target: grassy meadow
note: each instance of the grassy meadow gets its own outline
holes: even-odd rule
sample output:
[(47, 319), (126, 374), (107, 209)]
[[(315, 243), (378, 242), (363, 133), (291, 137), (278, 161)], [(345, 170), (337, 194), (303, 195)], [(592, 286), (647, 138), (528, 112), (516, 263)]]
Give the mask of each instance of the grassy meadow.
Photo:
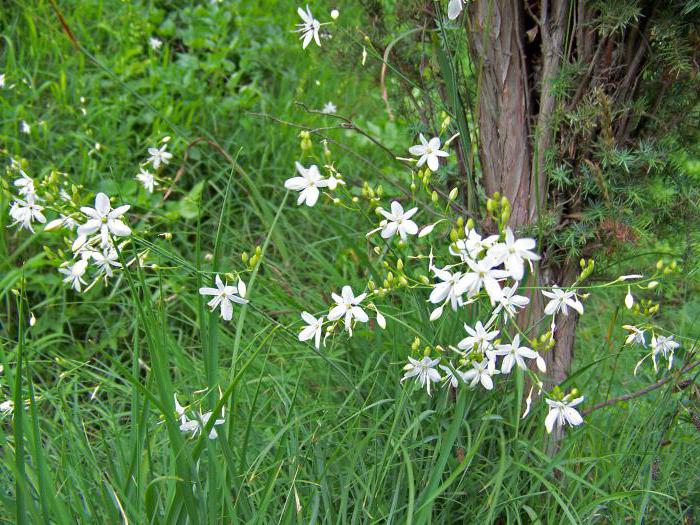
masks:
[[(0, 160), (2, 167), (0, 230), (0, 401), (11, 401), (15, 409), (0, 414), (0, 523), (290, 523), (542, 523), (696, 523), (700, 518), (700, 400), (696, 370), (681, 387), (675, 379), (643, 396), (587, 414), (583, 425), (568, 429), (553, 453), (544, 424), (544, 400), (535, 398), (529, 417), (521, 418), (527, 383), (522, 371), (499, 379), (494, 391), (436, 388), (431, 398), (400, 376), (415, 337), (432, 346), (460, 339), (463, 326), (489, 315), (478, 307), (430, 324), (426, 287), (412, 287), (399, 297), (376, 301), (388, 322), (384, 331), (373, 321), (357, 326), (352, 338), (336, 332), (320, 349), (298, 339), (302, 310), (320, 315), (345, 283), (361, 291), (370, 279), (381, 282), (404, 248), (386, 248), (377, 259), (365, 235), (379, 223), (374, 214), (352, 211), (353, 198), (364, 203), (363, 185), (382, 186), (385, 206), (411, 183), (411, 174), (396, 159), (415, 143), (418, 127), (399, 113), (389, 120), (378, 81), (382, 58), (363, 46), (361, 5), (310, 4), (324, 21), (333, 6), (341, 10), (333, 38), (303, 50), (295, 32), (298, 5), (284, 1), (68, 1), (6, 2), (0, 10), (0, 72), (6, 76), (0, 92)], [(659, 381), (650, 364), (632, 372), (642, 353), (623, 346), (633, 314), (623, 306), (626, 287), (596, 287), (625, 273), (654, 274), (656, 262), (677, 260), (678, 268), (659, 277), (660, 286), (638, 294), (661, 305), (659, 319), (681, 342), (677, 360), (684, 364), (700, 334), (700, 284), (692, 240), (669, 232), (668, 240), (645, 247), (644, 253), (600, 260), (578, 329), (573, 373), (565, 386), (585, 393), (584, 409)], [(119, 259), (138, 261), (79, 295), (65, 283), (57, 268), (72, 257), (70, 231), (17, 230), (7, 212), (14, 194), (11, 158), (49, 195), (64, 191), (80, 206), (91, 206), (98, 191), (111, 196), (113, 205), (131, 204), (127, 214), (133, 237)], [(284, 188), (296, 162), (334, 165), (346, 184), (337, 188), (340, 205), (323, 194), (314, 208), (296, 205), (296, 194)], [(248, 303), (235, 305), (230, 323), (211, 313), (198, 289), (212, 284), (214, 274), (236, 273), (246, 282)], [(179, 432), (172, 395), (189, 410), (224, 412), (217, 439)], [(135, 178), (148, 154), (165, 136), (173, 159), (157, 172), (155, 192), (149, 194)], [(319, 111), (331, 101), (348, 122)], [(447, 195), (451, 180), (438, 178), (432, 182)], [(414, 205), (429, 208), (431, 196), (418, 194)], [(424, 260), (405, 258), (407, 266), (426, 269)], [(311, 131), (312, 148), (302, 149), (304, 131)], [(48, 221), (57, 216), (46, 201)]]

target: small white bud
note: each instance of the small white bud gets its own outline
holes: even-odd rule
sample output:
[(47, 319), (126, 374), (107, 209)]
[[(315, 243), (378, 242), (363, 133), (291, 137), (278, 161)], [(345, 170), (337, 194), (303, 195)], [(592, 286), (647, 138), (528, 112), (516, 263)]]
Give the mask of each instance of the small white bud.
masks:
[(630, 287), (628, 285), (628, 291), (625, 297), (625, 305), (627, 309), (631, 309), (632, 308), (634, 303), (634, 299), (631, 293)]
[(330, 15), (333, 20), (335, 20), (339, 17), (339, 13), (340, 14), (338, 9), (332, 9)]

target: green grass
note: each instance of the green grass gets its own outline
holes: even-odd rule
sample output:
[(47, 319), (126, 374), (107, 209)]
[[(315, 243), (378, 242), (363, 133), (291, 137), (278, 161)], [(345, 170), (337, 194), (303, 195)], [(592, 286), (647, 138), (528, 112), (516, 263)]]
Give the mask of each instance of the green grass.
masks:
[[(295, 102), (318, 108), (329, 100), (401, 153), (413, 136), (386, 120), (380, 91), (371, 72), (359, 70), (361, 48), (355, 48), (352, 74), (340, 60), (340, 42), (304, 52), (290, 31), (296, 22), (295, 5), (278, 2), (223, 2), (219, 7), (182, 1), (165, 9), (158, 4), (91, 0), (59, 4), (83, 51), (70, 45), (49, 3), (13, 3), (0, 14), (3, 29), (0, 68), (15, 87), (0, 92), (2, 156), (27, 159), (30, 175), (41, 181), (56, 169), (85, 197), (101, 190), (133, 206), (130, 215), (138, 249), (151, 248), (147, 265), (126, 270), (111, 282), (80, 296), (64, 287), (55, 268), (68, 248), (57, 234), (16, 232), (3, 210), (0, 261), (2, 397), (28, 407), (0, 420), (0, 520), (10, 523), (681, 523), (699, 512), (700, 439), (689, 417), (697, 408), (697, 386), (676, 393), (670, 385), (642, 398), (592, 414), (584, 425), (568, 433), (558, 453), (548, 456), (542, 402), (535, 401), (531, 416), (522, 421), (517, 374), (500, 381), (493, 394), (462, 389), (455, 396), (443, 389), (430, 398), (398, 380), (415, 333), (431, 345), (455, 340), (462, 331), (456, 318), (429, 325), (424, 289), (383, 305), (389, 328), (358, 327), (356, 337), (335, 336), (321, 352), (297, 341), (300, 311), (322, 312), (342, 283), (361, 288), (369, 277), (381, 282), (383, 270), (371, 256), (363, 234), (372, 227), (367, 218), (324, 202), (313, 209), (297, 208), (282, 186), (301, 154), (297, 128), (252, 114), (263, 113), (308, 127), (333, 126), (337, 122), (304, 112)], [(621, 290), (592, 297), (580, 327), (573, 384), (587, 395), (586, 405), (641, 388), (655, 380), (647, 368), (636, 378), (630, 373), (639, 356), (623, 348)], [(386, 153), (351, 131), (331, 129), (333, 159), (355, 196), (365, 180), (394, 192), (406, 175)], [(165, 134), (176, 157), (164, 174), (173, 179), (189, 142), (200, 136), (213, 139), (236, 160), (234, 166), (210, 146), (193, 147), (187, 168), (169, 199), (146, 195), (133, 179), (147, 149)], [(227, 324), (210, 314), (196, 290), (217, 271), (244, 271), (241, 252), (251, 253), (260, 245), (263, 260), (244, 274), (251, 300)], [(187, 438), (177, 427), (172, 399), (176, 391), (182, 404), (225, 409), (226, 421), (217, 440)], [(665, 306), (665, 324), (689, 343), (700, 334), (696, 324), (700, 305), (686, 291), (684, 304)], [(159, 53), (151, 52), (146, 39), (155, 33), (166, 42)], [(22, 119), (33, 125), (30, 137), (17, 132)], [(340, 15), (359, 22), (353, 7)], [(6, 210), (10, 200), (5, 187), (0, 205)], [(313, 153), (321, 158), (322, 147), (316, 138)], [(29, 328), (30, 310), (38, 321)]]

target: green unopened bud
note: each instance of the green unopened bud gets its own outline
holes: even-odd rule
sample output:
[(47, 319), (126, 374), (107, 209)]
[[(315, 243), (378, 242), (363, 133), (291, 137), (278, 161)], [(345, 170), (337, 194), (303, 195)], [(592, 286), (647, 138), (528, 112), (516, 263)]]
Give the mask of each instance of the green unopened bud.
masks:
[(424, 275), (421, 275), (419, 278), (420, 282), (425, 285), (429, 285), (430, 283), (430, 281), (428, 277)]
[(648, 289), (652, 289), (656, 288), (659, 284), (659, 282), (657, 281), (651, 281), (647, 286)]
[(458, 228), (462, 229), (464, 225), (464, 221), (463, 217), (458, 217), (457, 222), (457, 224)]
[(402, 259), (398, 259), (397, 264), (397, 268), (399, 271), (403, 270), (404, 266)]
[(450, 238), (452, 242), (456, 242), (459, 238), (459, 232), (455, 229), (453, 228), (450, 232)]
[(656, 265), (657, 270), (661, 270), (662, 269), (664, 265), (663, 260), (658, 260), (657, 264)]
[(405, 276), (400, 276), (399, 280), (399, 284), (403, 287), (404, 287), (408, 286), (408, 282)]
[(458, 194), (458, 188), (456, 187), (450, 191), (449, 196), (448, 196), (450, 201), (453, 201), (457, 198)]
[(429, 357), (431, 353), (431, 348), (428, 346), (427, 345), (424, 349), (423, 353), (425, 357)]
[(438, 202), (438, 195), (437, 191), (433, 191), (431, 197), (431, 199), (434, 204)]
[(374, 281), (371, 280), (369, 281), (368, 282), (368, 288), (370, 291), (374, 291), (376, 287), (376, 283), (375, 285)]
[(243, 252), (241, 255), (241, 259), (244, 264), (246, 264), (249, 260), (249, 255), (247, 252)]
[(411, 347), (411, 348), (414, 352), (418, 350), (420, 346), (420, 340), (417, 336), (413, 341)]
[(466, 229), (471, 230), (473, 230), (475, 226), (474, 220), (471, 218), (470, 217), (467, 221), (466, 225)]

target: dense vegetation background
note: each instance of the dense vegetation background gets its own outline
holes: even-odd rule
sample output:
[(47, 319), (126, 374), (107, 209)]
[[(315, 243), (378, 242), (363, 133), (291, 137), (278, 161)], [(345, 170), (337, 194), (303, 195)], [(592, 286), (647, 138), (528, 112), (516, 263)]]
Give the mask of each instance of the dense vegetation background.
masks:
[[(5, 211), (0, 215), (1, 399), (25, 400), (28, 409), (1, 416), (0, 519), (8, 523), (228, 523), (424, 523), (694, 523), (700, 512), (700, 399), (696, 376), (671, 381), (646, 395), (591, 413), (583, 426), (567, 433), (555, 454), (548, 448), (541, 410), (521, 421), (520, 397), (505, 387), (487, 396), (478, 392), (456, 403), (447, 389), (429, 399), (398, 383), (416, 327), (426, 324), (428, 310), (420, 293), (390, 304), (386, 332), (369, 325), (354, 339), (337, 338), (320, 352), (297, 341), (299, 311), (313, 307), (320, 311), (340, 285), (382, 280), (384, 269), (373, 266), (365, 239), (373, 219), (349, 212), (325, 199), (315, 209), (297, 208), (282, 186), (301, 157), (299, 131), (312, 130), (313, 154), (324, 159), (323, 135), (351, 194), (366, 199), (365, 183), (392, 196), (411, 179), (373, 138), (395, 154), (405, 155), (421, 126), (396, 102), (390, 119), (380, 85), (381, 63), (374, 49), (392, 42), (364, 40), (374, 20), (369, 8), (312, 3), (315, 13), (341, 8), (331, 39), (303, 52), (294, 30), (297, 6), (283, 2), (131, 2), (89, 1), (58, 3), (74, 43), (49, 2), (11, 2), (1, 11), (0, 73), (7, 75), (0, 93), (0, 145), (3, 165), (22, 158), (32, 178), (86, 197), (101, 190), (130, 205), (130, 224), (149, 254), (145, 269), (79, 296), (63, 285), (56, 269), (68, 252), (61, 234), (16, 232)], [(661, 259), (660, 285), (638, 297), (661, 305), (658, 317), (681, 341), (689, 356), (699, 332), (697, 230), (670, 224), (652, 237), (626, 237), (627, 249), (598, 255), (593, 284), (626, 273), (653, 274)], [(578, 331), (573, 372), (566, 384), (584, 392), (587, 406), (643, 388), (658, 380), (650, 366), (631, 374), (640, 355), (624, 347), (622, 324), (634, 322), (634, 313), (623, 307), (624, 289), (592, 292)], [(230, 399), (220, 440), (176, 440), (168, 433), (158, 401), (176, 392), (183, 404), (219, 394), (206, 391), (213, 375)], [(250, 305), (236, 310), (232, 324), (209, 320), (197, 293), (203, 271), (249, 270)], [(174, 157), (162, 174), (160, 191), (148, 195), (134, 178), (147, 150), (167, 134)], [(697, 204), (673, 184), (645, 188), (655, 202)], [(674, 162), (690, 191), (700, 176), (700, 163), (691, 149)], [(313, 112), (331, 100), (353, 125)], [(459, 322), (442, 325), (430, 336), (439, 343), (462, 329)], [(12, 176), (3, 172), (2, 210), (9, 208)], [(452, 185), (448, 177), (433, 182), (446, 193)], [(167, 364), (168, 380), (157, 376), (158, 362)], [(447, 115), (437, 106), (432, 114), (438, 126)], [(153, 50), (148, 38), (160, 38), (163, 46)], [(261, 264), (241, 256), (257, 253)]]

